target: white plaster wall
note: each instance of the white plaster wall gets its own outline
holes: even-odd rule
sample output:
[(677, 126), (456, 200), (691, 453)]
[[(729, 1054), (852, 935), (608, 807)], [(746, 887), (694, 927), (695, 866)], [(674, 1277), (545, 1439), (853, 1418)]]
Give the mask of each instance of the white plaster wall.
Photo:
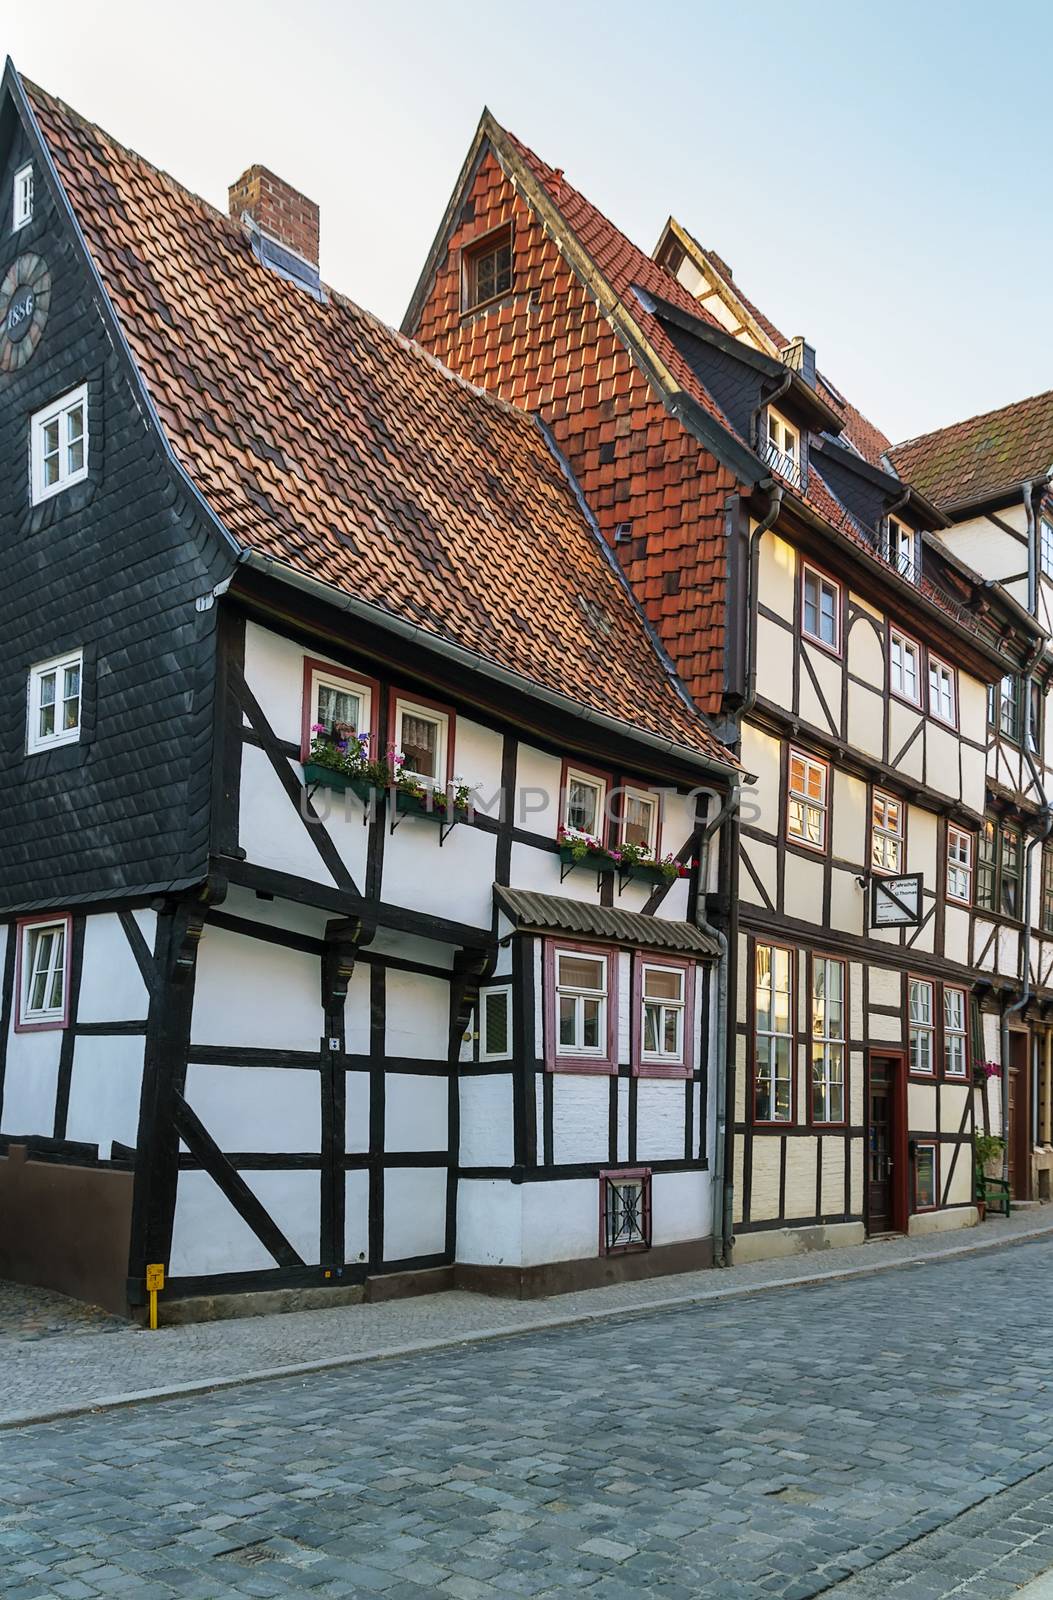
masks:
[(187, 1070), (186, 1099), (220, 1148), (226, 1151), (249, 1151), (318, 1153), (321, 1139), (321, 1089), (319, 1072), (298, 1068), (266, 1068), (220, 1065), (203, 1065), (191, 1062)]
[(132, 1036), (81, 1036), (75, 1042), (67, 1122), (67, 1138), (73, 1141), (98, 1144), (100, 1158), (109, 1159), (113, 1140), (133, 1148), (137, 1142), (144, 1050), (144, 1039)]
[[(105, 913), (86, 917), (82, 976), (77, 1021), (88, 1022), (146, 1020), (149, 1000), (148, 992), (118, 916), (114, 913)], [(146, 928), (140, 927), (152, 952), (154, 931), (149, 922), (156, 922), (156, 915), (148, 912)]]
[(438, 822), (405, 814), (385, 843), (382, 897), (388, 903), (409, 906), (415, 910), (489, 929), (492, 918), (492, 885), (495, 877), (496, 835), (465, 825), (455, 826), (440, 847)]
[(782, 1138), (774, 1136), (754, 1137), (752, 1150), (751, 1203), (750, 1215), (752, 1221), (765, 1221), (775, 1219), (779, 1213), (779, 1205)]
[(606, 1162), (609, 1154), (608, 1135), (609, 1078), (605, 1075), (580, 1076), (556, 1072), (553, 1076), (553, 1156), (556, 1164), (591, 1162)]
[(320, 1176), (317, 1171), (299, 1170), (242, 1171), (242, 1177), (307, 1266), (317, 1264), (320, 1259)]
[(440, 1253), (445, 1249), (447, 1171), (443, 1168), (388, 1168), (384, 1175), (384, 1199), (383, 1254), (386, 1262)]
[(641, 1164), (668, 1159), (682, 1159), (684, 1154), (686, 1093), (684, 1081), (639, 1078), (637, 1094), (637, 1155)]
[(448, 1083), (446, 1078), (389, 1072), (385, 1078), (385, 1147), (388, 1152), (427, 1151), (447, 1150), (448, 1141)]
[(557, 1261), (595, 1257), (599, 1252), (599, 1185), (595, 1178), (579, 1180), (563, 1180), (522, 1184), (523, 1203), (523, 1264), (527, 1266)]
[(369, 1124), (371, 1089), (370, 1073), (365, 1070), (348, 1070), (345, 1076), (345, 1148), (347, 1152), (359, 1154), (369, 1150)]
[(198, 954), (192, 1029), (192, 1043), (204, 1045), (234, 1045), (278, 1049), (318, 1050), (323, 1028), (319, 960), (311, 955), (264, 943), (221, 928), (207, 927)]
[[(757, 690), (761, 697), (781, 704), (787, 701), (788, 686), (792, 684), (796, 642), (792, 632), (763, 616), (757, 616)], [(765, 598), (763, 604), (771, 604)], [(787, 615), (792, 618), (792, 609)], [(762, 598), (765, 592), (761, 587)]]
[(202, 1171), (179, 1172), (169, 1271), (171, 1277), (267, 1270), (277, 1266), (274, 1260), (208, 1174)]
[[(503, 740), (500, 734), (464, 716), (458, 716), (455, 731), (454, 766), (455, 778), (478, 790), (484, 803), (488, 802), (500, 789)], [(492, 807), (486, 805), (486, 814), (497, 820), (499, 810), (496, 804)]]
[[(246, 682), (278, 738), (299, 744), (301, 732), (304, 651), (301, 646), (249, 620), (245, 630), (245, 674)], [(312, 659), (331, 660), (322, 653), (311, 650)]]
[(517, 1266), (522, 1264), (523, 1197), (527, 1190), (541, 1185), (514, 1185), (505, 1181), (464, 1179), (459, 1182), (457, 1206), (457, 1258), (459, 1262), (493, 1266)]
[(926, 780), (929, 786), (938, 792), (958, 799), (961, 789), (959, 755), (960, 741), (955, 733), (943, 727), (930, 718), (927, 725)]
[(450, 991), (447, 981), (426, 975), (387, 969), (385, 977), (386, 1011), (386, 1052), (388, 1056), (446, 1061), (447, 1057), (450, 1016)]
[(11, 1134), (53, 1136), (59, 1060), (63, 1030), (50, 1029), (37, 1032), (15, 1033), (9, 1033), (0, 1131)]
[[(773, 904), (777, 903), (777, 854), (776, 847), (751, 838), (741, 837), (740, 852), (750, 863)], [(763, 905), (763, 901), (748, 870), (743, 869), (739, 877), (739, 893), (741, 901), (753, 905)]]
[(744, 768), (755, 777), (753, 792), (749, 797), (760, 815), (742, 818), (773, 833), (778, 833), (780, 810), (780, 744), (778, 740), (748, 723), (743, 724), (742, 737), (742, 760)]
[(850, 679), (848, 686), (848, 726), (854, 746), (878, 759), (882, 758), (883, 731), (884, 726), (883, 705), (880, 688), (874, 691)]
[(460, 1129), (459, 1164), (464, 1167), (497, 1167), (510, 1166), (514, 1159), (513, 1128), (513, 1080), (511, 1074), (479, 1077), (467, 1076), (460, 1079), (459, 1087), (460, 1109)]
[[(560, 817), (559, 793), (562, 767), (557, 758), (521, 743), (518, 748), (517, 769), (516, 826), (533, 833), (552, 839), (556, 838)], [(521, 881), (513, 877), (514, 884)]]
[[(365, 882), (369, 833), (366, 807), (351, 790), (338, 792), (319, 785), (313, 795), (312, 806), (356, 885), (362, 890)], [(309, 850), (318, 855), (308, 836), (307, 841)], [(295, 769), (299, 775), (303, 770), (297, 765)], [(306, 833), (301, 823), (297, 823), (301, 830)]]
[(365, 1170), (354, 1170), (345, 1173), (345, 1261), (350, 1262), (365, 1261), (368, 1255), (369, 1173)]
[[(312, 843), (298, 810), (287, 795), (266, 754), (255, 746), (243, 745), (240, 797), (239, 841), (249, 861), (333, 887), (334, 879)], [(298, 762), (289, 761), (289, 765), (298, 782), (302, 781), (302, 769)]]
[(656, 1174), (652, 1177), (652, 1245), (657, 1246), (680, 1241), (708, 1237), (712, 1231), (709, 1174), (696, 1172)]
[(356, 964), (349, 982), (344, 1006), (345, 1042), (346, 1051), (351, 1054), (368, 1055), (370, 1050), (370, 965), (361, 962)]

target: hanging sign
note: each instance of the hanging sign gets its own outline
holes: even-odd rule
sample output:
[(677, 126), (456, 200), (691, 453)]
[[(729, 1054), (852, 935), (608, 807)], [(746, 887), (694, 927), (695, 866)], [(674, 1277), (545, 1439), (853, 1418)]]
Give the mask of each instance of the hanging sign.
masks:
[(873, 878), (871, 882), (871, 928), (917, 926), (921, 923), (923, 878), (920, 873), (906, 876)]

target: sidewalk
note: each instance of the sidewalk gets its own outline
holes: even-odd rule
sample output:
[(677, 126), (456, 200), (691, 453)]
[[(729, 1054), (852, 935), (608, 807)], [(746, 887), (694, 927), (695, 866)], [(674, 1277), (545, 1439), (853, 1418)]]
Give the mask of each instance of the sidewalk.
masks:
[(503, 1300), (462, 1292), (447, 1292), (405, 1300), (165, 1328), (153, 1333), (128, 1326), (91, 1333), (80, 1327), (68, 1336), (53, 1332), (41, 1340), (0, 1339), (0, 1428), (150, 1399), (179, 1396), (277, 1376), (287, 1376), (547, 1328), (718, 1301), (794, 1286), (916, 1265), (1053, 1238), (1053, 1206), (989, 1220), (977, 1228), (915, 1239), (898, 1238), (735, 1268), (678, 1275), (530, 1301)]

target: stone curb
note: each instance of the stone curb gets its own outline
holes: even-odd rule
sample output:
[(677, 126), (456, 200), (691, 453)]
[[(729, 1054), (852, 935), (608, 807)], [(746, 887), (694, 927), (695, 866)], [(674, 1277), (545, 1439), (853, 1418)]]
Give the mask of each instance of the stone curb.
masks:
[(0, 1432), (159, 1401), (195, 1397), (253, 1383), (284, 1379), (483, 1342), (523, 1337), (533, 1333), (611, 1320), (642, 1317), (659, 1312), (755, 1296), (764, 1293), (874, 1275), (881, 1272), (927, 1265), (1053, 1238), (1053, 1221), (1025, 1233), (952, 1247), (904, 1259), (828, 1269), (803, 1276), (676, 1294), (638, 1305), (621, 1305), (546, 1317), (519, 1327), (477, 1328), (457, 1334), (374, 1348), (308, 1362), (256, 1369), (222, 1377), (95, 1398), (71, 1406), (0, 1417)]

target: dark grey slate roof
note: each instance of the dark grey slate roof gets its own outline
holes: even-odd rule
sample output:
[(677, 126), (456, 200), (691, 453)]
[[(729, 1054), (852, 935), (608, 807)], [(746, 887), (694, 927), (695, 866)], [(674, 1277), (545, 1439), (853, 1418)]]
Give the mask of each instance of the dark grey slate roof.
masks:
[(493, 892), (498, 904), (519, 927), (573, 934), (615, 943), (677, 952), (688, 955), (716, 957), (720, 951), (716, 940), (691, 923), (658, 918), (554, 895), (542, 894), (495, 884)]

